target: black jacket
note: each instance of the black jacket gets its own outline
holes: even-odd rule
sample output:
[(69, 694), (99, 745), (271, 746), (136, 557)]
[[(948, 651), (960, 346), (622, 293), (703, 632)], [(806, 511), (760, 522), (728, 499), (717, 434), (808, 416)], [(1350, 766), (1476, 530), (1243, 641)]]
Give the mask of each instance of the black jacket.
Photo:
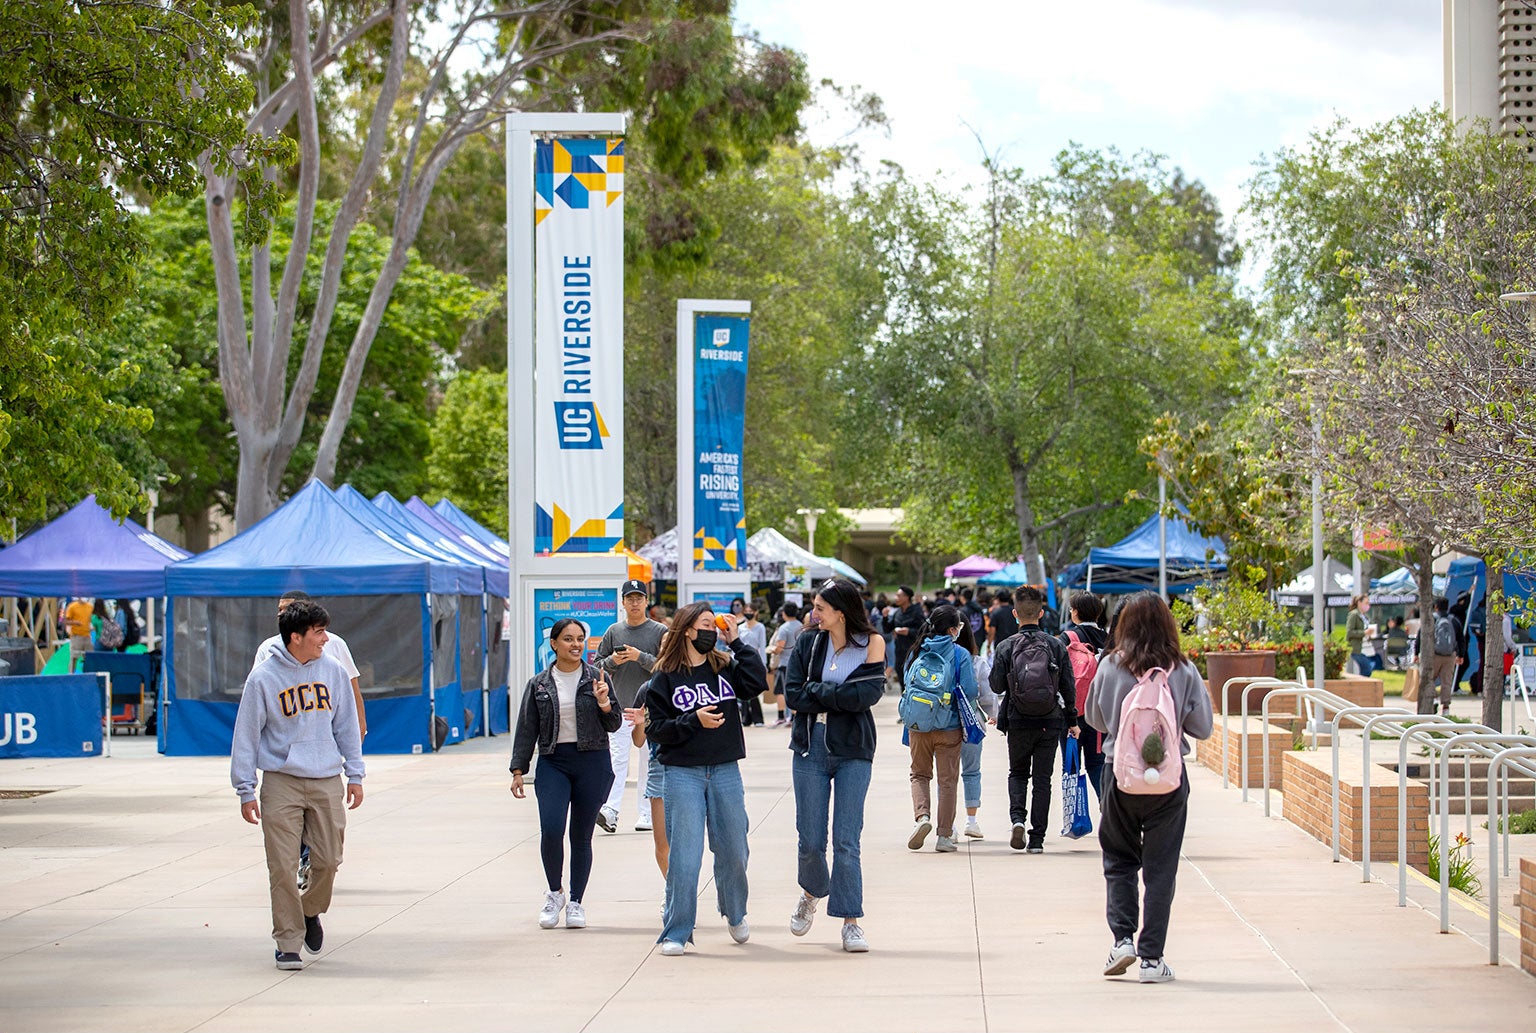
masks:
[(790, 748), (803, 756), (809, 753), (811, 724), (815, 715), (824, 715), (826, 747), (831, 755), (844, 758), (870, 760), (874, 758), (876, 743), (875, 723), (870, 711), (882, 698), (884, 691), (884, 664), (867, 661), (855, 669), (843, 683), (837, 684), (811, 679), (810, 672), (820, 672), (829, 646), (829, 633), (820, 630), (800, 636), (786, 665), (781, 671), (781, 681), (787, 704), (794, 712)]
[[(1076, 706), (1076, 688), (1071, 663), (1064, 644), (1058, 639), (1045, 633), (1038, 625), (1027, 625), (996, 648), (990, 679), (991, 688), (999, 697), (998, 715), (996, 725), (1000, 731), (1007, 731), (1009, 727), (1041, 729), (1063, 728), (1074, 723), (1078, 716)], [(1049, 644), (1056, 665), (1058, 697), (1061, 706), (1057, 713), (1047, 717), (1031, 717), (1014, 712), (1009, 687), (1009, 677), (1014, 653), (1021, 642), (1034, 635), (1043, 636)]]
[[(510, 771), (528, 773), (535, 745), (542, 756), (553, 752), (559, 725), (559, 701), (551, 667), (530, 679), (525, 690), (515, 732)], [(611, 709), (605, 713), (600, 709), (593, 690), (594, 668), (584, 662), (575, 700), (578, 750), (591, 751), (609, 749), (608, 734), (621, 728), (622, 712), (610, 689)]]
[[(727, 643), (733, 657), (730, 664), (717, 673), (707, 663), (691, 669), (655, 672), (640, 694), (646, 711), (646, 737), (658, 744), (657, 759), (666, 766), (701, 767), (737, 762), (745, 756), (745, 744), (737, 701), (754, 699), (767, 690), (766, 669), (756, 648), (735, 640)], [(725, 720), (717, 728), (705, 729), (699, 721), (696, 711), (707, 706), (716, 706)]]

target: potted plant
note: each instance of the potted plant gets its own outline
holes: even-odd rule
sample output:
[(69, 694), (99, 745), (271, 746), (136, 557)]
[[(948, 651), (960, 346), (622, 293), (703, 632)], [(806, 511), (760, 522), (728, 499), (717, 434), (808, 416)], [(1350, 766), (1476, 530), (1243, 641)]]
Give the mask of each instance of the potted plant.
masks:
[(1174, 605), (1175, 615), (1181, 625), (1196, 627), (1205, 661), (1207, 680), (1214, 703), (1221, 712), (1229, 712), (1237, 707), (1236, 701), (1217, 698), (1228, 679), (1237, 677), (1258, 678), (1276, 676), (1276, 651), (1271, 644), (1275, 638), (1287, 638), (1292, 620), (1285, 611), (1276, 606), (1260, 587), (1237, 574), (1214, 586), (1203, 586), (1195, 591), (1191, 601), (1179, 600)]

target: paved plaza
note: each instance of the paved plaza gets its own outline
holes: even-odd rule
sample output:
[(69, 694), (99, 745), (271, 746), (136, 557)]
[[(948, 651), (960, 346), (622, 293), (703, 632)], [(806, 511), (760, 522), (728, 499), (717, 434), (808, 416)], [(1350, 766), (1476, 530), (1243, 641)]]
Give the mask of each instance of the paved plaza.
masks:
[[(804, 940), (791, 937), (786, 924), (796, 896), (794, 819), (786, 729), (748, 729), (744, 771), (751, 828), (751, 943), (732, 945), (705, 883), (695, 950), (682, 959), (662, 958), (655, 947), (662, 884), (647, 833), (635, 833), (632, 785), (618, 835), (599, 834), (585, 931), (541, 931), (534, 923), (542, 892), (535, 803), (508, 793), (508, 737), (472, 742), (433, 756), (370, 757), (365, 805), (353, 814), (323, 955), (295, 974), (274, 970), (260, 832), (240, 821), (224, 758), (161, 758), (150, 740), (116, 739), (112, 758), (5, 762), (0, 787), (58, 791), (0, 803), (0, 1031), (43, 1030), (922, 1030), (1096, 1029), (1435, 1031), (1536, 1029), (1536, 980), (1506, 965), (1489, 967), (1486, 947), (1464, 933), (1437, 934), (1437, 916), (1418, 905), (1396, 908), (1395, 868), (1381, 866), (1383, 884), (1361, 885), (1356, 865), (1330, 863), (1328, 849), (1192, 767), (1191, 817), (1167, 953), (1178, 981), (1149, 986), (1099, 975), (1109, 945), (1096, 840), (1049, 839), (1042, 857), (1007, 848), (1004, 740), (988, 739), (981, 822), (989, 837), (948, 856), (904, 847), (911, 820), (904, 751), (889, 699), (878, 709), (881, 742), (864, 837), (868, 955), (846, 955), (838, 947), (837, 922), (822, 915)], [(1458, 909), (1456, 921), (1474, 934), (1487, 920)]]

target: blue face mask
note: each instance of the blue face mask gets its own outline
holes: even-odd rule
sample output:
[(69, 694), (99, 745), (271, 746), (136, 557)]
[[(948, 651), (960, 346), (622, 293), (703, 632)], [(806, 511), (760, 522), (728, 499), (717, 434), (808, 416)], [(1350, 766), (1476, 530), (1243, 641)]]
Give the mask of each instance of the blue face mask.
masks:
[(713, 650), (717, 644), (718, 634), (715, 628), (698, 629), (693, 644), (695, 649), (702, 654), (707, 654)]

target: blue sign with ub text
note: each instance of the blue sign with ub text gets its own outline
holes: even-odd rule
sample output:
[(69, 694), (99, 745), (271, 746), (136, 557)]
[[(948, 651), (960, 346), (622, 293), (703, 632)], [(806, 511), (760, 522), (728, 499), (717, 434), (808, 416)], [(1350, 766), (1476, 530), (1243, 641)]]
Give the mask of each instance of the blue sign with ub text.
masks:
[(103, 683), (92, 675), (56, 675), (29, 677), (0, 677), (0, 759), (95, 756), (102, 751), (102, 717), (105, 704)]

